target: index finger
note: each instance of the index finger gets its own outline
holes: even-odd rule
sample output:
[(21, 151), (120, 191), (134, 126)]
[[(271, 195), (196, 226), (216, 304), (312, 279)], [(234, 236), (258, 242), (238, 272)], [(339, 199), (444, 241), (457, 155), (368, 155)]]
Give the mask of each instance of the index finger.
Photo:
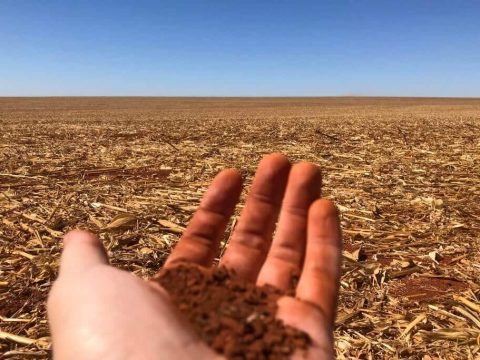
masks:
[(217, 175), (208, 189), (203, 198), (198, 209), (195, 213), (187, 228), (171, 254), (168, 258), (165, 266), (170, 266), (179, 262), (189, 262), (203, 266), (210, 266), (218, 249), (220, 240), (224, 233), (227, 224), (234, 210), (242, 189), (242, 178), (238, 171), (231, 169), (227, 169)]

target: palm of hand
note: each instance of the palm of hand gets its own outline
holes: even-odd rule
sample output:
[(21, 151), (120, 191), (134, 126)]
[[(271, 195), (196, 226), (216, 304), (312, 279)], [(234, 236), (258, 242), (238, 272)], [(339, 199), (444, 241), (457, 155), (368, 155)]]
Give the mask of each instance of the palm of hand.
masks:
[[(333, 343), (332, 330), (338, 290), (341, 238), (336, 209), (329, 201), (318, 199), (320, 190), (320, 172), (313, 165), (304, 163), (293, 166), (292, 171), (286, 158), (280, 155), (269, 155), (261, 162), (244, 209), (220, 264), (234, 269), (239, 279), (255, 282), (259, 285), (267, 283), (288, 291), (294, 274), (301, 273), (294, 297), (284, 297), (279, 300), (277, 317), (290, 325), (308, 333), (313, 341), (309, 353), (297, 356), (316, 359), (333, 357)], [(56, 359), (71, 358), (73, 353), (77, 359), (115, 359), (202, 358), (211, 359), (217, 356), (198, 339), (173, 306), (164, 290), (157, 283), (144, 281), (126, 272), (110, 267), (104, 250), (98, 240), (89, 233), (76, 231), (66, 236), (60, 274), (49, 298), (49, 315)], [(207, 268), (211, 266), (221, 238), (241, 192), (241, 178), (235, 170), (225, 170), (215, 178), (183, 236), (167, 261), (166, 267), (188, 261)], [(279, 221), (273, 242), (272, 237), (279, 212)]]

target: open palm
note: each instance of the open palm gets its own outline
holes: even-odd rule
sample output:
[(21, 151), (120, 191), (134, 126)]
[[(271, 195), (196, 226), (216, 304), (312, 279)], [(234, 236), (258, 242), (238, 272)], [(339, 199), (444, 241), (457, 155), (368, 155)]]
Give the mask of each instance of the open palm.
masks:
[[(259, 285), (270, 284), (286, 291), (295, 290), (295, 296), (285, 296), (279, 300), (277, 317), (289, 325), (308, 333), (313, 341), (307, 354), (295, 354), (299, 357), (315, 359), (333, 358), (333, 323), (336, 311), (341, 257), (341, 236), (337, 210), (331, 202), (320, 198), (321, 175), (317, 167), (308, 163), (299, 163), (292, 167), (283, 155), (273, 154), (265, 157), (260, 164), (242, 213), (220, 264), (234, 270), (240, 280), (253, 282)], [(88, 233), (77, 231), (66, 236), (59, 278), (51, 292), (49, 300), (49, 315), (56, 358), (97, 359), (112, 359), (213, 358), (217, 356), (198, 338), (172, 305), (166, 292), (155, 282), (142, 280), (126, 272), (110, 267), (104, 249), (96, 238)], [(225, 229), (237, 203), (242, 189), (241, 175), (235, 170), (224, 170), (213, 181), (180, 241), (166, 262), (165, 268), (186, 262), (208, 267), (212, 265)], [(295, 289), (292, 288), (296, 276), (300, 276)]]

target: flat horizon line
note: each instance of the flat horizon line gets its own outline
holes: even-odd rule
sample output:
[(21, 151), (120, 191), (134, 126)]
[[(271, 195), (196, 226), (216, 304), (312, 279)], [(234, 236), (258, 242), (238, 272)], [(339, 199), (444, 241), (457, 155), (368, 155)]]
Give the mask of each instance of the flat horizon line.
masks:
[(480, 99), (480, 96), (415, 96), (401, 95), (397, 96), (391, 95), (317, 95), (284, 95), (280, 96), (270, 95), (230, 95), (226, 96), (216, 95), (0, 95), (0, 98), (220, 98), (218, 99), (227, 98), (233, 99), (234, 98), (283, 98), (380, 98), (391, 99), (395, 98), (416, 99)]

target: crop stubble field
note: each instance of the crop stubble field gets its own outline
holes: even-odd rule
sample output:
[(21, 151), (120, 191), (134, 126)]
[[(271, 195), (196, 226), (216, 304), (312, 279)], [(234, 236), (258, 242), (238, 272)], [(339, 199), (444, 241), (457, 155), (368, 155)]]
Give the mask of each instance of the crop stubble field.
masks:
[[(89, 228), (99, 234), (109, 252), (112, 264), (147, 278), (157, 271), (189, 220), (209, 182), (218, 171), (226, 167), (240, 168), (248, 185), (262, 155), (272, 152), (284, 152), (292, 161), (309, 160), (319, 165), (323, 173), (323, 196), (335, 200), (341, 212), (344, 241), (344, 260), (338, 318), (335, 332), (338, 358), (473, 359), (480, 357), (480, 99), (333, 98), (2, 98), (0, 104), (0, 359), (48, 358), (50, 346), (45, 307), (47, 293), (57, 274), (62, 234), (77, 226)], [(224, 236), (226, 242), (235, 219)]]

